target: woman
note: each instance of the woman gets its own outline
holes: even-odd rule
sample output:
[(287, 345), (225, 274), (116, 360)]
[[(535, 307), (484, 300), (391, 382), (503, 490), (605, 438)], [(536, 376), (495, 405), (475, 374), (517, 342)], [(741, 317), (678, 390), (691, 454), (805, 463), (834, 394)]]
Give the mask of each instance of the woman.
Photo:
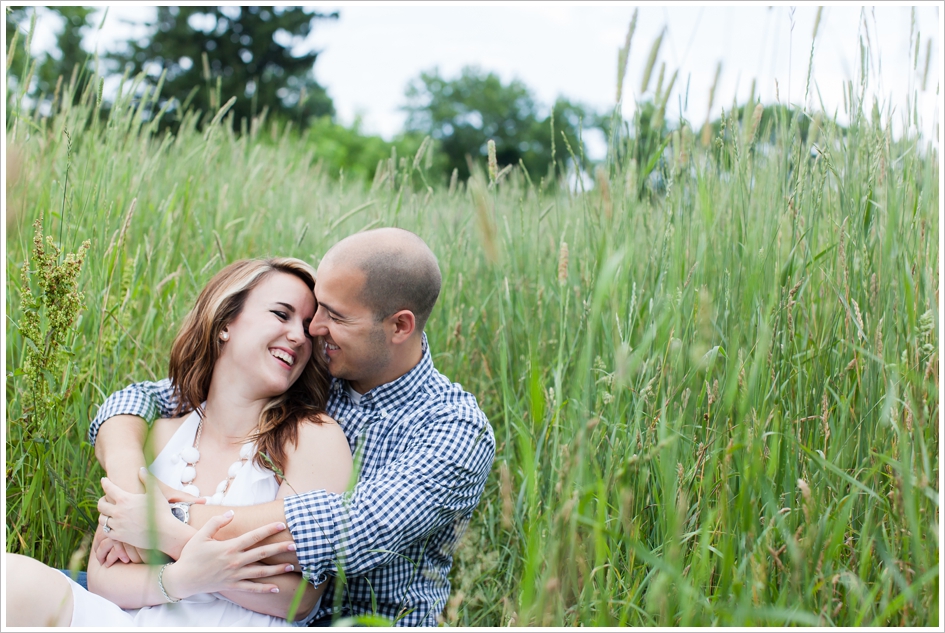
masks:
[[(172, 345), (169, 373), (183, 409), (195, 407), (193, 414), (155, 421), (148, 441), (156, 456), (148, 470), (167, 486), (201, 497), (207, 502), (234, 506), (266, 502), (305, 490), (322, 489), (337, 493), (346, 489), (353, 467), (347, 441), (339, 426), (323, 412), (330, 384), (321, 354), (314, 354), (307, 328), (315, 312), (313, 268), (298, 259), (281, 259), (239, 261), (221, 270), (203, 290)], [(313, 587), (288, 565), (275, 566), (258, 563), (247, 568), (262, 580), (245, 579), (235, 586), (222, 586), (201, 563), (199, 546), (233, 518), (231, 513), (211, 520), (191, 537), (177, 561), (159, 566), (140, 564), (102, 565), (95, 555), (89, 557), (88, 592), (56, 570), (25, 556), (7, 555), (7, 624), (11, 626), (283, 626), (299, 584), (306, 584), (296, 612), (300, 621), (315, 610), (324, 587)], [(292, 542), (252, 548), (256, 542), (286, 527), (276, 523), (234, 540), (241, 562), (254, 562), (292, 550)], [(193, 532), (168, 510), (156, 512), (157, 531), (163, 535)]]

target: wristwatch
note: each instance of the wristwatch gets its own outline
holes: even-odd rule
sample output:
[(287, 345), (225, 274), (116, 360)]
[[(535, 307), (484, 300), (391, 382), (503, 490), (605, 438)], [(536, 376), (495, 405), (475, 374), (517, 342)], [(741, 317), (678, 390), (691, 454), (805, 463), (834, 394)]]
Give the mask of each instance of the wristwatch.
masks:
[(189, 524), (189, 508), (193, 502), (171, 502), (169, 505), (172, 515), (185, 524)]

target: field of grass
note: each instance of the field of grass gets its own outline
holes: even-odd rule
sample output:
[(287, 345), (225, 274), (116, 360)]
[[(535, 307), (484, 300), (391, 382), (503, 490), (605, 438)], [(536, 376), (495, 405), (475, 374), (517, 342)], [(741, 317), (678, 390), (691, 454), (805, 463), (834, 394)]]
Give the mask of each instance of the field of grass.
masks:
[[(673, 134), (653, 174), (634, 160), (637, 140), (619, 134), (587, 191), (513, 169), (497, 182), (484, 167), (466, 183), (426, 185), (423, 156), (391, 157), (368, 187), (326, 174), (288, 130), (261, 121), (243, 136), (232, 134), (225, 118), (200, 125), (189, 115), (176, 135), (160, 134), (139, 115), (147, 100), (120, 100), (106, 121), (96, 118), (95, 92), (47, 117), (22, 112), (7, 121), (6, 388), (6, 548), (58, 566), (82, 565), (83, 542), (93, 532), (101, 471), (85, 438), (88, 422), (106, 395), (132, 381), (164, 377), (170, 341), (201, 286), (227, 261), (266, 255), (297, 256), (315, 264), (331, 243), (364, 228), (393, 224), (419, 233), (439, 257), (445, 288), (426, 328), (436, 366), (478, 397), (496, 432), (498, 454), (483, 499), (455, 557), (452, 595), (442, 617), (450, 625), (939, 625), (939, 226), (938, 149), (922, 138), (891, 138), (889, 116), (862, 107), (851, 83), (846, 130), (819, 116), (802, 143), (796, 119), (779, 119), (773, 144), (748, 121), (730, 120), (705, 148), (698, 130)], [(86, 239), (91, 243), (80, 268), (72, 258)]]

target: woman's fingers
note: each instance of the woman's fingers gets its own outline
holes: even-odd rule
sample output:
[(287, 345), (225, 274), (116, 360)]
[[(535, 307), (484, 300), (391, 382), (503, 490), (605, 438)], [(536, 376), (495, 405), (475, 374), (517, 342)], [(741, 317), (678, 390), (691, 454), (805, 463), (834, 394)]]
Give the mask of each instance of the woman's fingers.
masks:
[(233, 510), (229, 510), (223, 514), (211, 517), (197, 532), (193, 537), (199, 537), (205, 539), (212, 539), (217, 532), (223, 527), (232, 521), (234, 514)]
[(246, 570), (244, 578), (248, 579), (265, 578), (293, 572), (296, 568), (292, 565), (282, 564), (272, 565), (250, 564), (243, 567)]
[(104, 498), (108, 501), (113, 503), (118, 501), (122, 495), (128, 494), (124, 490), (112, 482), (106, 477), (101, 478), (101, 483), (104, 493), (105, 493)]
[(97, 508), (100, 514), (99, 521), (100, 524), (104, 524), (104, 517), (108, 516), (112, 516), (116, 509), (116, 506), (104, 496), (99, 499), (97, 503)]
[(233, 544), (240, 550), (244, 551), (254, 547), (257, 544), (265, 539), (286, 529), (285, 523), (278, 522), (272, 523), (250, 531), (243, 535), (233, 539)]
[[(295, 551), (295, 544), (292, 542), (281, 542), (254, 547), (245, 551), (243, 557), (244, 564), (248, 565), (283, 553)], [(277, 573), (283, 573), (287, 570), (280, 569)], [(285, 566), (285, 562), (280, 565)]]
[(236, 582), (233, 587), (231, 587), (232, 590), (258, 594), (279, 593), (279, 588), (275, 584), (263, 583), (259, 583), (248, 580)]

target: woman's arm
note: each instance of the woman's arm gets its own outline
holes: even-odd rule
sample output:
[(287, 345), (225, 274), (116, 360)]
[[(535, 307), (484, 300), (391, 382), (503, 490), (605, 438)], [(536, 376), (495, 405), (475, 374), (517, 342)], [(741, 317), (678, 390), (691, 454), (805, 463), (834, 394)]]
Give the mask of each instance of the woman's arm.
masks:
[[(260, 546), (260, 542), (278, 531), (286, 530), (284, 524), (271, 524), (252, 531), (236, 539), (218, 541), (213, 538), (222, 526), (232, 520), (232, 512), (212, 519), (196, 533), (184, 548), (178, 561), (167, 566), (163, 575), (164, 588), (170, 598), (183, 599), (195, 594), (229, 591), (241, 596), (245, 592), (275, 597), (279, 591), (278, 585), (265, 581), (268, 577), (286, 572), (284, 563), (276, 566), (260, 564), (261, 559), (284, 552), (292, 545), (282, 543)], [(107, 568), (101, 565), (95, 556), (91, 556), (88, 569), (88, 589), (123, 608), (136, 608), (170, 602), (159, 587), (158, 578), (163, 565), (131, 564), (117, 564)], [(222, 568), (216, 568), (206, 562), (223, 558), (228, 564)]]
[[(299, 429), (299, 439), (295, 447), (288, 447), (284, 477), (276, 499), (310, 490), (325, 490), (329, 492), (343, 492), (348, 489), (353, 467), (349, 446), (346, 438), (336, 422), (325, 415), (320, 423), (303, 423)], [(306, 587), (295, 614), (297, 620), (310, 613), (325, 589), (327, 582), (314, 586), (303, 579), (299, 572), (264, 579), (265, 582), (276, 583), (280, 588), (279, 596), (251, 594), (243, 592), (221, 592), (230, 600), (254, 611), (285, 618), (300, 583), (305, 583)]]
[[(300, 427), (298, 444), (288, 447), (284, 480), (273, 503), (228, 509), (244, 519), (238, 524), (230, 516), (216, 535), (220, 545), (238, 541), (255, 526), (269, 524), (273, 521), (283, 522), (282, 497), (310, 490), (323, 490), (340, 493), (347, 490), (353, 467), (347, 440), (337, 423), (326, 417), (322, 424), (306, 423)], [(302, 581), (300, 573), (282, 573), (286, 565), (294, 563), (294, 546), (288, 531), (269, 531), (262, 543), (266, 546), (267, 574), (258, 573), (256, 583), (279, 588), (278, 593), (257, 592), (247, 593), (244, 585), (238, 591), (220, 590), (228, 599), (251, 610), (285, 618), (297, 588)], [(99, 502), (99, 512), (112, 517), (108, 522), (119, 538), (137, 542), (146, 531), (147, 495), (131, 494), (121, 490), (106, 479), (102, 481), (106, 494)], [(194, 530), (172, 518), (159, 496), (157, 519), (161, 548), (184, 563), (187, 549), (191, 544), (185, 532)], [(216, 559), (203, 558), (203, 569), (247, 577), (257, 569), (238, 571), (233, 558), (221, 548), (205, 550), (218, 555)], [(221, 518), (217, 513), (228, 510), (220, 506), (192, 506), (191, 521), (202, 530)], [(308, 614), (325, 588), (308, 585), (296, 613), (300, 616)], [(170, 576), (172, 584), (184, 566), (173, 565), (165, 573), (165, 586)], [(147, 477), (145, 486), (152, 494), (157, 493), (151, 478)], [(200, 521), (194, 522), (196, 510), (206, 511)], [(174, 543), (178, 549), (183, 541), (188, 544), (175, 552)]]
[[(88, 587), (90, 591), (104, 597), (122, 608), (133, 608), (161, 604), (167, 601), (160, 592), (157, 580), (160, 567), (144, 564), (116, 564), (105, 568), (94, 554), (89, 557), (88, 574)], [(97, 526), (95, 542), (103, 538), (102, 527)]]

